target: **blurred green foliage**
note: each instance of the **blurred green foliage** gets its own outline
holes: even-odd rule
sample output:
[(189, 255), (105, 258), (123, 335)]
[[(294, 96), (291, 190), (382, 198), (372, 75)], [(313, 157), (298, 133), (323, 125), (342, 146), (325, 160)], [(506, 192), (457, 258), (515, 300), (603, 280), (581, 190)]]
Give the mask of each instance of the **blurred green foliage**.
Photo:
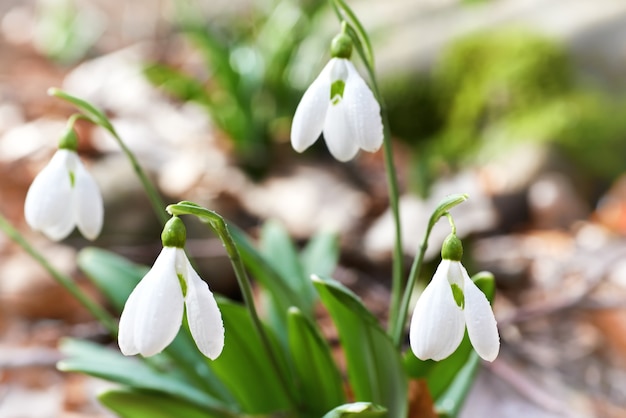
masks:
[(457, 169), (466, 164), (491, 158), (508, 151), (516, 142), (533, 141), (551, 146), (562, 152), (584, 175), (610, 181), (626, 169), (626, 161), (621, 157), (626, 151), (626, 99), (617, 100), (599, 90), (582, 85), (564, 47), (539, 35), (519, 29), (500, 29), (474, 34), (456, 41), (446, 49), (430, 74), (413, 77), (413, 89), (399, 88), (403, 83), (388, 83), (387, 89), (392, 131), (413, 144), (415, 153), (412, 176), (414, 189), (425, 194), (435, 178), (445, 172)]
[[(146, 66), (145, 73), (150, 81), (178, 99), (197, 102), (206, 107), (217, 127), (232, 141), (234, 154), (242, 167), (253, 176), (260, 176), (265, 172), (271, 160), (271, 145), (274, 140), (289, 140), (289, 122), (303, 92), (303, 86), (293, 85), (294, 73), (306, 63), (299, 52), (303, 41), (317, 27), (321, 6), (327, 3), (321, 0), (301, 1), (290, 0), (284, 1), (269, 0), (256, 2), (243, 16), (205, 18), (193, 2), (180, 2), (178, 11), (180, 31), (201, 55), (206, 65), (207, 79), (200, 79), (164, 64), (156, 63)], [(314, 66), (317, 53), (309, 54), (309, 68)]]

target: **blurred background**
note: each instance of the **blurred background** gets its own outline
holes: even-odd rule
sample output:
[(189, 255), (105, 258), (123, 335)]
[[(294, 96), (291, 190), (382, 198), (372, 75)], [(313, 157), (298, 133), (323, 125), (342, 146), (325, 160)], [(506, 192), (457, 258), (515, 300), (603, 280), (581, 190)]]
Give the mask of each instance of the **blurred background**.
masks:
[[(443, 195), (468, 192), (470, 200), (452, 211), (467, 252), (463, 260), (470, 273), (485, 269), (495, 273), (498, 289), (495, 309), (503, 344), (499, 359), (483, 366), (461, 417), (625, 417), (626, 405), (626, 2), (621, 0), (350, 0), (372, 38), (379, 78), (388, 109), (402, 193), (401, 206), (407, 269), (417, 249), (431, 212)], [(266, 220), (280, 222), (301, 244), (317, 230), (337, 231), (343, 254), (334, 277), (354, 289), (384, 322), (388, 305), (393, 239), (382, 153), (363, 153), (346, 165), (332, 160), (321, 141), (300, 156), (289, 145), (290, 120), (302, 94), (328, 59), (328, 43), (340, 28), (327, 2), (315, 0), (200, 1), (134, 0), (0, 0), (0, 210), (58, 267), (98, 296), (81, 277), (75, 263), (76, 251), (90, 244), (76, 233), (62, 243), (53, 243), (30, 231), (23, 218), (23, 201), (30, 183), (55, 151), (59, 134), (73, 108), (45, 94), (48, 87), (57, 86), (104, 109), (168, 201), (191, 200), (217, 211), (254, 236)], [(104, 330), (16, 245), (0, 234), (0, 418), (110, 417), (93, 399), (106, 383), (87, 377), (56, 372), (57, 342), (66, 335), (112, 344)], [(151, 264), (161, 247), (159, 224), (127, 160), (105, 131), (79, 123), (79, 152), (104, 192), (106, 227), (94, 245), (114, 251), (140, 263)], [(200, 273), (217, 292), (237, 299), (237, 289), (220, 243), (198, 225), (189, 224), (188, 250), (198, 261)], [(438, 262), (439, 245), (449, 230), (444, 221), (434, 233), (423, 278), (427, 280)]]

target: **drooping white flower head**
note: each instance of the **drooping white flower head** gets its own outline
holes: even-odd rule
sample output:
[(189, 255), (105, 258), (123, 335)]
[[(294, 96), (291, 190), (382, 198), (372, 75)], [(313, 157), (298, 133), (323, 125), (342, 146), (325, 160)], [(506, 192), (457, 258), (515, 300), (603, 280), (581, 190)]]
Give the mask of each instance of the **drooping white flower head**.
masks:
[(49, 238), (56, 241), (64, 239), (77, 227), (85, 238), (93, 240), (99, 235), (103, 222), (103, 200), (99, 189), (95, 181), (83, 165), (76, 152), (76, 139), (73, 129), (69, 129), (62, 138), (59, 148), (47, 166), (36, 176), (27, 193), (25, 204), (25, 218), (30, 227), (45, 234)]
[[(347, 50), (345, 48), (337, 52), (306, 91), (295, 112), (291, 132), (291, 143), (296, 152), (302, 152), (312, 145), (323, 132), (327, 147), (334, 158), (343, 162), (351, 160), (360, 149), (370, 152), (375, 152), (381, 147), (383, 140), (383, 128), (379, 105), (374, 95), (350, 61), (351, 43)], [(347, 35), (341, 34), (333, 42), (333, 47), (341, 36), (345, 42)]]
[[(499, 353), (500, 342), (495, 318), (489, 302), (485, 295), (473, 282), (457, 257), (448, 258), (444, 256), (433, 278), (420, 297), (414, 309), (410, 327), (410, 345), (415, 355), (422, 360), (431, 359), (439, 361), (448, 357), (457, 349), (463, 338), (466, 326), (471, 343), (480, 357), (488, 361), (493, 361)], [(457, 237), (451, 234), (446, 241), (453, 237), (460, 243)]]
[(199, 350), (207, 357), (214, 359), (221, 354), (224, 344), (224, 329), (220, 311), (213, 295), (208, 286), (193, 269), (183, 249), (185, 239), (183, 222), (174, 216), (166, 225), (163, 234), (164, 247), (150, 270), (135, 288), (127, 300), (120, 319), (118, 341), (121, 352), (125, 355), (141, 354), (145, 357), (155, 355), (167, 347), (176, 336), (182, 323), (184, 309), (186, 308), (189, 327), (193, 338)]

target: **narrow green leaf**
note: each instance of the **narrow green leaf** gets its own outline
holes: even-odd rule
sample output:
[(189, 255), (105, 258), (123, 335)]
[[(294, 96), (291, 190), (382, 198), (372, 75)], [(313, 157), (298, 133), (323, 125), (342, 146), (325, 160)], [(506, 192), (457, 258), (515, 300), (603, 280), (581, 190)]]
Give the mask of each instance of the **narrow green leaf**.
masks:
[(442, 199), (432, 214), (429, 223), (431, 227), (447, 212), (454, 207), (462, 203), (468, 199), (468, 194), (454, 194), (446, 197)]
[(303, 270), (297, 250), (288, 233), (282, 225), (275, 221), (267, 221), (264, 226), (261, 233), (260, 245), (261, 251), (264, 257), (273, 268), (282, 276), (284, 281), (292, 290), (294, 294), (298, 295), (299, 300), (291, 302), (309, 316), (312, 311), (313, 303), (315, 299), (315, 291), (309, 277), (304, 275)]
[(160, 372), (151, 368), (146, 364), (133, 358), (125, 357), (119, 353), (90, 342), (70, 339), (65, 339), (60, 346), (61, 351), (66, 357), (57, 364), (58, 369), (62, 371), (79, 372), (139, 389), (158, 391), (174, 396), (189, 402), (201, 408), (218, 411), (228, 411), (227, 407), (221, 402), (215, 398), (180, 379), (177, 374), (169, 372)]
[[(195, 405), (176, 398), (165, 395), (161, 393), (154, 393), (146, 392), (130, 389), (114, 389), (101, 393), (98, 397), (99, 401), (122, 418), (170, 418), (174, 417), (195, 418), (205, 418), (209, 415), (207, 410), (199, 408)], [(235, 418), (239, 416), (228, 412), (212, 411), (210, 415), (213, 418)]]
[(169, 94), (182, 101), (193, 101), (202, 105), (207, 106), (213, 110), (214, 104), (209, 95), (205, 87), (196, 79), (177, 70), (161, 64), (150, 64), (143, 69), (144, 76), (154, 85), (163, 89)]
[(456, 375), (451, 383), (443, 393), (436, 399), (435, 406), (438, 414), (453, 418), (457, 416), (472, 385), (480, 362), (480, 358), (476, 352), (471, 352), (465, 364), (457, 371)]
[(48, 94), (66, 101), (74, 105), (86, 115), (94, 123), (110, 131), (114, 130), (112, 125), (104, 113), (88, 102), (71, 95), (64, 91), (57, 88), (48, 88)]
[(386, 407), (390, 417), (404, 417), (407, 413), (407, 381), (400, 356), (387, 334), (380, 326), (377, 319), (366, 309), (356, 295), (339, 283), (331, 279), (322, 279), (314, 276), (313, 281), (322, 301), (329, 312), (337, 328), (347, 361), (349, 378), (356, 400), (371, 402)]
[(148, 267), (135, 264), (120, 256), (109, 251), (93, 247), (86, 247), (79, 252), (77, 262), (79, 267), (104, 295), (118, 314), (122, 311), (127, 298), (134, 288), (148, 271)]
[(287, 311), (292, 306), (296, 306), (302, 309), (308, 310), (303, 301), (285, 280), (253, 245), (244, 233), (235, 227), (230, 227), (232, 237), (238, 248), (245, 265), (264, 290), (268, 293), (267, 297), (268, 301), (266, 308), (269, 324), (272, 328), (281, 342), (286, 346), (287, 336)]
[(294, 307), (289, 310), (288, 321), (289, 347), (292, 356), (294, 367), (298, 380), (298, 389), (304, 409), (303, 413), (308, 417), (317, 418), (332, 408), (345, 402), (345, 397), (340, 373), (332, 358), (329, 346), (318, 330), (308, 318), (298, 309)]
[(404, 358), (404, 362), (405, 368), (410, 377), (425, 379), (430, 393), (433, 399), (437, 399), (449, 386), (453, 381), (458, 372), (465, 364), (473, 351), (469, 338), (466, 334), (457, 350), (447, 358), (438, 362), (431, 360), (424, 361), (417, 359), (411, 350), (408, 350)]
[(300, 256), (303, 272), (308, 280), (312, 274), (322, 277), (328, 277), (332, 275), (337, 265), (339, 258), (339, 242), (337, 233), (321, 232), (312, 237), (311, 239), (301, 252)]
[(367, 402), (356, 402), (354, 403), (346, 404), (339, 406), (325, 414), (322, 418), (344, 418), (353, 417), (366, 418), (387, 417), (387, 410), (383, 407)]
[[(278, 371), (273, 369), (257, 333), (254, 328), (248, 312), (243, 306), (220, 299), (219, 304), (226, 332), (224, 349), (220, 357), (208, 363), (212, 370), (230, 391), (246, 413), (254, 414), (288, 410), (290, 403), (289, 397), (285, 392), (278, 376)], [(281, 352), (274, 338), (271, 342), (275, 351)], [(287, 371), (288, 365), (284, 363), (279, 366)], [(269, 329), (265, 329), (268, 335), (272, 336)], [(285, 360), (284, 356), (280, 359)]]

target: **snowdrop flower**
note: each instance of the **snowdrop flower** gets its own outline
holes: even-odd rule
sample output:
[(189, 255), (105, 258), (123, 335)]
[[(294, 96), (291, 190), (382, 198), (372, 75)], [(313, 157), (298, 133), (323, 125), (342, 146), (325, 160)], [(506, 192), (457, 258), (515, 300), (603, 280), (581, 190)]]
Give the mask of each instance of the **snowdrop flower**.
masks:
[(220, 311), (213, 295), (208, 286), (193, 269), (184, 251), (186, 232), (183, 222), (177, 217), (173, 217), (165, 226), (162, 237), (164, 247), (150, 270), (132, 292), (127, 300), (120, 319), (118, 341), (121, 352), (125, 355), (141, 354), (145, 357), (157, 354), (170, 344), (176, 336), (182, 323), (184, 308), (186, 310), (189, 327), (198, 349), (207, 357), (214, 359), (220, 355), (224, 344), (224, 329)]
[(360, 149), (370, 152), (375, 152), (381, 147), (383, 140), (383, 128), (379, 105), (372, 92), (349, 60), (352, 46), (350, 37), (343, 32), (335, 38), (331, 46), (331, 53), (333, 57), (306, 91), (295, 112), (291, 132), (291, 143), (296, 152), (302, 152), (313, 144), (323, 132), (327, 147), (334, 158), (343, 162), (351, 160)]
[(489, 302), (485, 295), (474, 283), (460, 262), (462, 255), (461, 241), (452, 233), (444, 242), (442, 250), (442, 261), (438, 267), (432, 280), (422, 294), (415, 307), (410, 326), (410, 345), (415, 355), (422, 360), (430, 359), (441, 360), (449, 356), (457, 349), (463, 338), (466, 325), (471, 343), (478, 354), (487, 361), (493, 361), (498, 355), (500, 344), (496, 322)]
[(25, 218), (30, 227), (45, 234), (49, 238), (58, 242), (68, 236), (76, 226), (87, 239), (94, 240), (100, 233), (103, 222), (103, 201), (98, 187), (93, 178), (85, 168), (76, 153), (77, 145), (77, 138), (71, 125), (63, 136), (59, 144), (59, 148), (45, 168), (36, 176), (27, 193), (25, 204)]

